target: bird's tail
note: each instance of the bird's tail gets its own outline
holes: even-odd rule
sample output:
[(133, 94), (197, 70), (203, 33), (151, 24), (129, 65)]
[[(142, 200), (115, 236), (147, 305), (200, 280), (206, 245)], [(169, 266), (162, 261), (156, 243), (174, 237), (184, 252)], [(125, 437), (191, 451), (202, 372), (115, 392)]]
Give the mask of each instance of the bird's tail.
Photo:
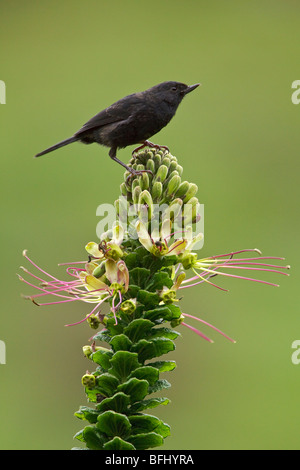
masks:
[(65, 146), (78, 140), (78, 138), (76, 137), (72, 137), (55, 144), (57, 145), (52, 146), (34, 156), (37, 157), (38, 157), (53, 151), (61, 147)]

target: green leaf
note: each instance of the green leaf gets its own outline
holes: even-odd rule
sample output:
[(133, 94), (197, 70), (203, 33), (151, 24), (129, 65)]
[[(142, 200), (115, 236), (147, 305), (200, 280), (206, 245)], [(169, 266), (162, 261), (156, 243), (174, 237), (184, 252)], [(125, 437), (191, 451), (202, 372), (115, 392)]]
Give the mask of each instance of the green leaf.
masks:
[(102, 432), (94, 426), (87, 426), (82, 430), (80, 439), (79, 434), (81, 433), (77, 433), (74, 437), (86, 443), (86, 444), (89, 449), (96, 450), (102, 450), (103, 446), (107, 439), (106, 436), (104, 436)]
[(148, 381), (149, 385), (153, 385), (159, 378), (159, 373), (158, 369), (155, 368), (148, 365), (147, 366), (143, 366), (134, 370), (130, 375), (130, 377), (135, 377), (139, 379), (143, 379)]
[(137, 254), (134, 252), (129, 254), (125, 257), (125, 262), (128, 269), (129, 271), (137, 266)]
[(140, 380), (136, 378), (131, 378), (126, 382), (122, 384), (117, 387), (117, 390), (122, 392), (130, 396), (130, 402), (132, 403), (143, 400), (148, 393), (149, 383), (145, 380)]
[(163, 389), (166, 389), (171, 387), (171, 384), (165, 379), (159, 379), (154, 385), (149, 387), (148, 392), (149, 394), (154, 393)]
[(149, 279), (150, 274), (150, 270), (144, 268), (136, 267), (134, 269), (130, 270), (129, 274), (130, 278), (130, 284), (133, 284), (138, 286), (143, 289), (147, 283)]
[(96, 389), (98, 390), (98, 393), (100, 393), (106, 397), (109, 397), (113, 395), (116, 391), (117, 386), (119, 385), (119, 381), (115, 376), (108, 373), (105, 373), (97, 377), (97, 385)]
[(180, 318), (181, 314), (181, 310), (180, 309), (177, 305), (173, 304), (169, 304), (168, 306), (171, 316), (168, 317), (170, 318), (165, 318), (169, 321)]
[(141, 289), (138, 293), (137, 298), (138, 302), (139, 302), (145, 306), (148, 309), (154, 308), (159, 303), (160, 299), (158, 294), (153, 292), (149, 292)]
[(159, 337), (165, 337), (165, 338), (174, 340), (175, 339), (182, 334), (172, 329), (164, 327), (160, 327), (158, 328), (153, 328), (151, 332), (151, 334), (147, 339)]
[(113, 354), (112, 350), (108, 352), (106, 351), (99, 350), (93, 353), (92, 353), (90, 357), (93, 361), (94, 362), (101, 366), (104, 370), (107, 370), (110, 366), (110, 360)]
[(132, 344), (132, 343), (128, 337), (124, 334), (120, 334), (115, 336), (111, 339), (110, 344), (115, 352), (122, 350), (129, 351)]
[(174, 265), (178, 263), (178, 259), (177, 255), (168, 255), (170, 256), (165, 256), (163, 259), (163, 265), (167, 267), (170, 266)]
[(162, 421), (156, 417), (151, 415), (144, 414), (142, 415), (133, 415), (129, 416), (129, 420), (132, 426), (132, 433), (135, 434), (147, 433), (153, 431), (165, 438), (170, 434), (170, 426), (166, 424)]
[(129, 409), (133, 412), (140, 412), (146, 410), (144, 409), (149, 409), (154, 408), (160, 405), (167, 405), (170, 401), (168, 398), (158, 397), (154, 398), (147, 399), (139, 402), (134, 403)]
[(141, 365), (138, 361), (138, 354), (134, 352), (122, 351), (117, 351), (111, 359), (110, 362), (112, 366), (109, 370), (109, 374), (110, 373), (116, 376), (120, 381), (124, 381), (128, 377), (130, 373)]
[(173, 371), (176, 367), (176, 362), (174, 361), (158, 361), (150, 363), (149, 363), (146, 365), (151, 366), (156, 368), (160, 371), (159, 372)]
[(98, 410), (97, 414), (98, 416), (99, 412), (103, 412), (108, 410), (112, 410), (119, 413), (123, 413), (127, 411), (127, 408), (130, 402), (130, 397), (122, 392), (118, 392), (110, 398), (108, 398), (104, 399), (101, 403), (96, 406), (97, 410)]
[(172, 340), (167, 339), (163, 338), (155, 338), (151, 341), (141, 340), (132, 346), (132, 351), (138, 352), (139, 361), (143, 363), (145, 361), (154, 357), (158, 357), (171, 351), (175, 350), (175, 345)]
[(97, 418), (99, 413), (98, 411), (92, 408), (85, 406), (80, 406), (80, 408), (78, 411), (74, 413), (74, 417), (75, 416), (80, 419), (89, 421), (92, 424), (97, 422)]
[(124, 440), (117, 436), (116, 435), (113, 439), (105, 443), (103, 447), (104, 450), (136, 450), (133, 444), (129, 443), (129, 442)]
[(163, 440), (162, 436), (154, 432), (149, 432), (151, 433), (140, 434), (134, 435), (127, 439), (128, 441), (132, 443), (137, 450), (142, 450), (158, 446), (160, 446), (163, 444)]
[(128, 418), (123, 414), (117, 413), (114, 411), (106, 411), (100, 415), (99, 415), (98, 419), (97, 428), (103, 433), (110, 437), (117, 436), (122, 437), (127, 436), (130, 432), (131, 428), (131, 424)]
[(140, 287), (136, 285), (132, 284), (130, 284), (128, 288), (127, 295), (126, 294), (126, 299), (133, 298), (137, 298), (138, 293), (140, 289)]
[(139, 339), (144, 338), (155, 324), (149, 320), (147, 319), (140, 318), (134, 320), (125, 328), (124, 329), (124, 334), (126, 334), (130, 339), (133, 343), (137, 342)]
[(113, 336), (118, 335), (123, 333), (123, 330), (124, 326), (122, 321), (118, 321), (117, 325), (116, 323), (115, 325), (115, 318), (111, 317), (110, 317), (106, 319), (106, 328), (111, 336)]
[(145, 287), (147, 290), (151, 291), (162, 290), (164, 286), (168, 287), (170, 289), (173, 285), (173, 281), (169, 276), (169, 274), (163, 271), (159, 271), (161, 272), (156, 272), (151, 278)]
[(149, 253), (143, 246), (139, 246), (139, 247), (135, 249), (135, 253), (137, 254), (137, 259), (139, 263), (143, 264), (143, 261), (145, 257), (149, 255)]
[(144, 314), (144, 318), (147, 319), (148, 319), (153, 322), (158, 320), (161, 319), (167, 320), (170, 315), (170, 311), (168, 307), (166, 306), (161, 306), (154, 309), (146, 311)]
[(111, 339), (109, 335), (108, 336), (108, 331), (105, 329), (103, 329), (103, 330), (97, 333), (93, 336), (93, 340), (97, 341), (96, 340), (109, 343), (110, 339)]

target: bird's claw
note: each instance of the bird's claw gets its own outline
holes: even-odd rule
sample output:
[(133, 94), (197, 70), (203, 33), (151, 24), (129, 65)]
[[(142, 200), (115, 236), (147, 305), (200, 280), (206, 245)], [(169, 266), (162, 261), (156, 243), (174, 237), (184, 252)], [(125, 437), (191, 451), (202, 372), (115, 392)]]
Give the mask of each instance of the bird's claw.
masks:
[(126, 180), (126, 184), (130, 184), (129, 183), (130, 178), (137, 176), (139, 176), (144, 173), (148, 173), (152, 175), (150, 176), (153, 176), (153, 172), (150, 170), (136, 170), (130, 169), (130, 173), (127, 178)]
[(155, 144), (149, 141), (144, 141), (142, 145), (138, 147), (133, 150), (132, 155), (133, 155), (140, 150), (146, 147), (159, 149), (159, 150), (163, 149), (167, 151), (169, 151), (169, 148), (167, 146)]

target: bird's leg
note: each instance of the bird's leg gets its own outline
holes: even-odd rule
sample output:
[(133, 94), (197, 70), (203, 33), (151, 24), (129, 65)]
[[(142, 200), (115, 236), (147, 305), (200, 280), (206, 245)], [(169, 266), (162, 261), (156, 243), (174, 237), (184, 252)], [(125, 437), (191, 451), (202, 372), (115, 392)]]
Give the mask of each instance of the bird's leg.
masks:
[(112, 147), (109, 152), (109, 154), (110, 158), (122, 166), (129, 172), (133, 175), (135, 175), (136, 171), (129, 167), (124, 163), (117, 158), (116, 155), (117, 148), (113, 147)]
[(130, 174), (128, 178), (127, 179), (131, 177), (132, 176), (137, 176), (145, 172), (149, 173), (152, 175), (153, 175), (152, 171), (148, 170), (135, 170), (132, 168), (131, 168), (121, 161), (116, 157), (116, 153), (117, 149), (113, 147), (112, 147), (109, 152), (109, 154), (110, 158), (125, 168)]
[(133, 150), (132, 155), (138, 151), (144, 148), (145, 147), (156, 148), (160, 150), (160, 149), (164, 149), (168, 151), (169, 151), (169, 148), (167, 146), (163, 146), (156, 144), (153, 143), (147, 140), (145, 140), (142, 145), (138, 147)]

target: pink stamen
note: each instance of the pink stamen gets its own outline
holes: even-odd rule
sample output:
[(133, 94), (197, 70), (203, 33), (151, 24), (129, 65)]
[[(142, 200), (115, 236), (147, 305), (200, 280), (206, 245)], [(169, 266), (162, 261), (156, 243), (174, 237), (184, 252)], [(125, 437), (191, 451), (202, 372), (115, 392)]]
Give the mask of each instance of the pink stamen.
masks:
[(26, 253), (27, 253), (27, 250), (24, 250), (23, 252), (23, 256), (37, 269), (42, 272), (49, 277), (55, 280), (56, 281), (58, 281), (59, 280), (45, 271), (43, 270), (38, 266), (28, 257)]
[(215, 342), (214, 341), (210, 339), (210, 338), (206, 336), (199, 330), (189, 325), (184, 322), (181, 322), (181, 326), (182, 325), (188, 328), (207, 341), (211, 343)]
[(278, 273), (284, 275), (289, 276), (289, 274), (278, 270), (261, 268), (260, 267), (256, 268), (253, 264), (252, 267), (240, 266), (238, 266), (230, 264), (230, 265), (228, 264), (221, 267), (236, 269), (253, 270), (254, 270), (270, 272)]
[(194, 319), (210, 327), (219, 333), (223, 336), (230, 341), (234, 343), (236, 343), (237, 342), (228, 336), (223, 332), (214, 326), (207, 322), (199, 318), (189, 314), (183, 313), (183, 316), (186, 316)]
[(75, 323), (65, 325), (66, 327), (70, 326), (74, 326), (82, 323), (88, 319), (99, 307), (102, 303), (110, 297), (110, 296), (105, 297), (107, 298), (102, 299), (90, 313), (85, 317), (81, 320)]
[[(177, 289), (181, 289), (195, 286), (200, 284), (204, 282), (206, 282), (211, 285), (223, 291), (229, 292), (228, 291), (228, 289), (223, 288), (202, 277), (201, 278), (202, 280), (198, 282), (191, 284), (183, 286), (181, 286)], [(195, 278), (192, 278), (188, 280), (186, 280), (186, 282), (197, 279), (199, 279), (199, 276), (195, 276)]]

